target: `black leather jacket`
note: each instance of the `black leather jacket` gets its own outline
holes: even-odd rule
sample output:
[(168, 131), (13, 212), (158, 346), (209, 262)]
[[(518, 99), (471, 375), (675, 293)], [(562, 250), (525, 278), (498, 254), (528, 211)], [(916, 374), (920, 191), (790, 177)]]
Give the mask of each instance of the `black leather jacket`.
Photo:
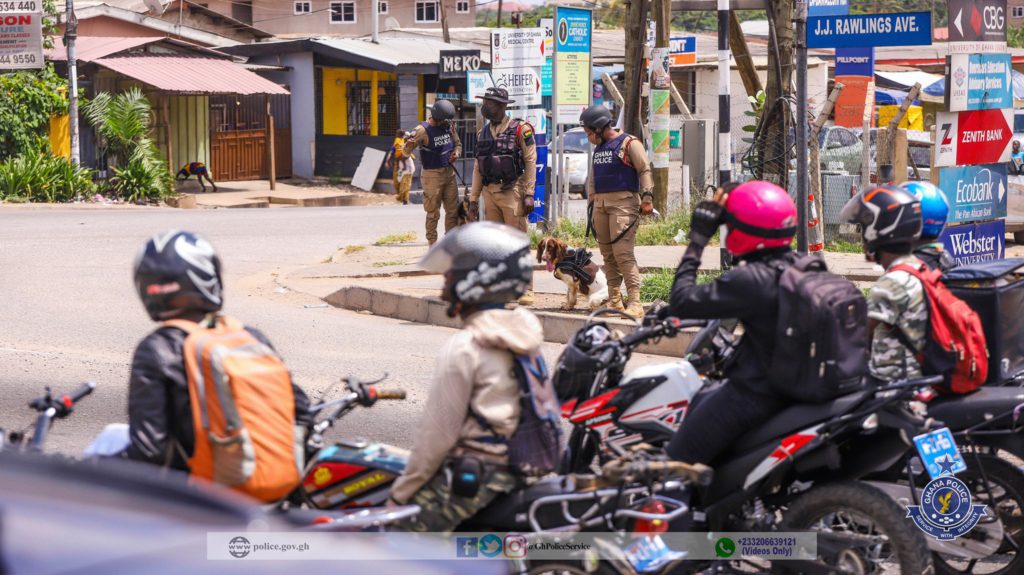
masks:
[(740, 264), (709, 284), (697, 285), (697, 271), (700, 265), (703, 247), (691, 242), (676, 272), (667, 314), (684, 319), (713, 319), (736, 318), (742, 322), (744, 332), (731, 364), (725, 368), (725, 375), (731, 383), (754, 393), (773, 395), (768, 379), (770, 361), (774, 353), (778, 313), (778, 283), (782, 268), (796, 261), (796, 254), (787, 247), (758, 252), (741, 260)]
[(945, 250), (943, 245), (939, 242), (934, 242), (917, 247), (912, 253), (927, 265), (929, 269), (937, 269), (944, 273), (956, 266), (955, 262), (950, 254)]
[[(167, 461), (169, 450), (173, 450), (170, 467), (188, 472), (187, 462), (172, 444), (177, 441), (188, 458), (194, 450), (194, 433), (183, 354), (184, 341), (187, 334), (178, 328), (161, 327), (145, 338), (137, 347), (133, 358), (130, 378), (128, 409), (129, 413), (130, 443), (126, 456), (131, 459), (162, 465)], [(310, 421), (309, 400), (305, 393), (293, 383), (296, 419), (300, 425)], [(247, 327), (248, 331), (267, 346), (273, 347), (264, 335), (256, 329)]]

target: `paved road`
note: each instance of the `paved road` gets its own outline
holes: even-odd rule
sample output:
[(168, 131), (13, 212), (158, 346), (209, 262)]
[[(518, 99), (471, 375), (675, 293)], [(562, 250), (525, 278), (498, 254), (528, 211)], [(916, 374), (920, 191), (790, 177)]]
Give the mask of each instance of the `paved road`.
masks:
[[(408, 446), (438, 350), (452, 330), (332, 309), (302, 307), (319, 301), (303, 293), (278, 293), (273, 274), (320, 263), (341, 246), (371, 242), (385, 234), (414, 231), (422, 238), (423, 211), (420, 206), (229, 210), (26, 208), (0, 206), (0, 351), (0, 427), (28, 425), (32, 419), (24, 403), (39, 394), (46, 384), (65, 391), (86, 380), (95, 380), (100, 387), (71, 418), (54, 426), (50, 449), (77, 454), (105, 424), (125, 419), (127, 379), (133, 347), (152, 327), (131, 285), (131, 267), (136, 251), (150, 235), (174, 227), (194, 230), (206, 236), (218, 249), (225, 266), (226, 311), (265, 331), (285, 358), (299, 383), (312, 395), (347, 373), (369, 378), (387, 372), (393, 385), (408, 389), (411, 401), (382, 404), (352, 415), (338, 427), (345, 436), (363, 436)], [(549, 345), (545, 351), (552, 361), (560, 346)]]

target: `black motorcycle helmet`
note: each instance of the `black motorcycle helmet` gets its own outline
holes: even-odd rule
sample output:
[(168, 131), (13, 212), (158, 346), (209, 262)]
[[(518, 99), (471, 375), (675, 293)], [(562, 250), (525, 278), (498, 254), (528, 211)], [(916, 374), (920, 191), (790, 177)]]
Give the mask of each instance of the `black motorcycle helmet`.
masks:
[(141, 250), (136, 258), (134, 268), (134, 281), (136, 289), (150, 317), (155, 321), (177, 318), (188, 312), (199, 312), (206, 313), (219, 311), (223, 304), (221, 268), (220, 261), (212, 245), (202, 238), (190, 232), (174, 230), (152, 237)]
[(860, 225), (863, 240), (867, 251), (872, 254), (885, 246), (898, 247), (902, 250), (909, 250), (912, 243), (920, 237), (923, 221), (920, 201), (914, 196), (901, 188), (891, 185), (883, 185), (866, 188), (849, 200), (840, 214), (841, 221)]
[(600, 135), (602, 134), (606, 127), (610, 125), (613, 121), (611, 111), (602, 105), (592, 105), (584, 110), (580, 116), (580, 125)]
[(438, 100), (431, 106), (431, 117), (436, 121), (440, 123), (450, 121), (455, 118), (456, 110), (453, 104), (447, 100)]
[(533, 265), (528, 237), (517, 229), (493, 222), (476, 222), (455, 228), (430, 249), (420, 262), (422, 268), (437, 273), (448, 274), (448, 316), (455, 317), (459, 304), (472, 307), (489, 304), (501, 305), (517, 300), (527, 289), (533, 273)]

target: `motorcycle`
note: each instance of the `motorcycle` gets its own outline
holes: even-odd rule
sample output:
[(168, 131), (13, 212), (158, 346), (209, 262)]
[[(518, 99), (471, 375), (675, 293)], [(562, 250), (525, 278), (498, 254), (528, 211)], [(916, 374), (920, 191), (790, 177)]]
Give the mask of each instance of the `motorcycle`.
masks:
[[(89, 395), (96, 389), (96, 383), (88, 382), (81, 385), (75, 390), (69, 394), (54, 397), (50, 387), (46, 387), (43, 396), (34, 399), (29, 402), (28, 407), (38, 413), (33, 425), (23, 431), (15, 431), (0, 429), (0, 451), (7, 449), (22, 451), (41, 452), (45, 443), (49, 431), (55, 420), (66, 418), (72, 414), (76, 404)], [(31, 436), (28, 429), (32, 430)]]

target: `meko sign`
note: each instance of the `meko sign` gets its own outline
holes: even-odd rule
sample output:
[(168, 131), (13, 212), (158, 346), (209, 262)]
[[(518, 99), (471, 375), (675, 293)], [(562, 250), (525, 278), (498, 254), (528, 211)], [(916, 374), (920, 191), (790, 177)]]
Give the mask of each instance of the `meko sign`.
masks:
[(935, 167), (949, 167), (963, 165), (993, 164), (1010, 160), (1012, 136), (1011, 126), (1013, 109), (951, 112), (938, 112), (936, 116), (936, 138)]
[(949, 223), (953, 224), (980, 221), (1007, 217), (1007, 164), (990, 164), (990, 165), (943, 168), (939, 169), (939, 186), (945, 194), (950, 206)]
[(946, 89), (945, 94), (947, 110), (958, 111), (1012, 108), (1013, 104), (1011, 75), (1012, 71), (1011, 58), (1010, 54), (954, 54), (947, 57)]
[(1005, 220), (992, 221), (951, 227), (946, 227), (939, 239), (953, 258), (957, 266), (1002, 259), (1005, 252)]

